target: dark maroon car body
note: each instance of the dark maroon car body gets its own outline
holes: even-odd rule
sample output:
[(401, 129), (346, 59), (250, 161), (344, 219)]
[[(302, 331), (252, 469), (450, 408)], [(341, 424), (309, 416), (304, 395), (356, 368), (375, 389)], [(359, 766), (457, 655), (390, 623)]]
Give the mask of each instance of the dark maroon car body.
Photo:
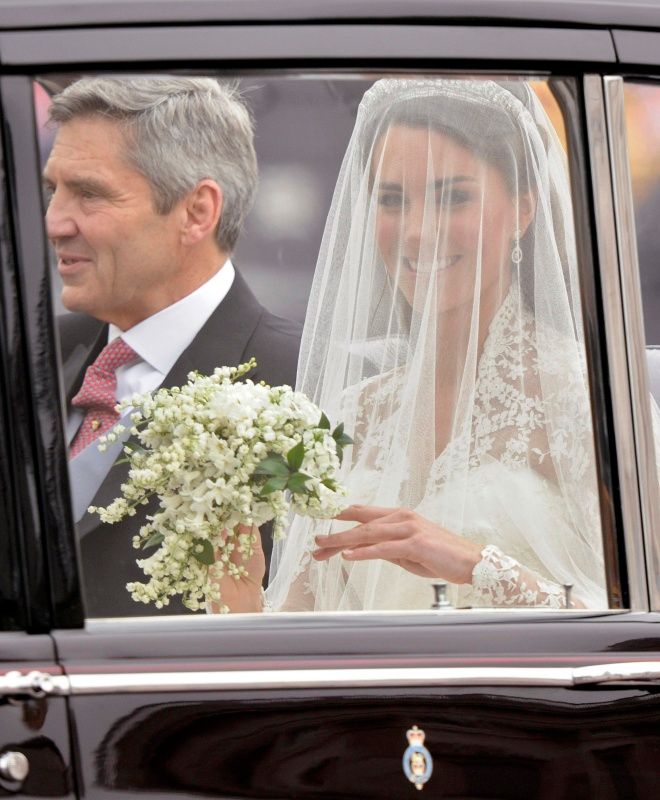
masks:
[[(436, 798), (653, 798), (660, 795), (660, 610), (649, 546), (649, 515), (641, 462), (621, 432), (621, 397), (636, 399), (608, 349), (611, 320), (601, 265), (621, 251), (621, 234), (608, 171), (597, 161), (599, 120), (590, 103), (614, 76), (660, 81), (660, 4), (633, 0), (537, 0), (325, 0), (212, 0), (164, 1), (11, 0), (0, 3), (0, 109), (3, 121), (0, 259), (0, 754), (23, 752), (30, 770), (22, 781), (0, 774), (0, 797), (119, 798), (404, 798), (418, 794), (400, 766), (410, 726), (423, 728), (435, 770), (423, 793)], [(443, 611), (413, 614), (289, 615), (117, 620), (86, 620), (70, 504), (59, 378), (32, 96), (32, 77), (105, 71), (194, 70), (233, 74), (451, 70), (517, 72), (570, 76), (578, 90), (569, 98), (585, 144), (574, 157), (582, 172), (572, 177), (583, 200), (581, 252), (594, 268), (583, 284), (604, 524), (608, 538), (609, 612)]]

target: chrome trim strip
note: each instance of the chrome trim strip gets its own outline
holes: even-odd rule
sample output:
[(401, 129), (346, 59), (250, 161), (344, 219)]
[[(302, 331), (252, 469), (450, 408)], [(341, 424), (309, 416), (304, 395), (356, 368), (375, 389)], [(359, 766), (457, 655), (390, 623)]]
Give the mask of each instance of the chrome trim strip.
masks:
[(577, 686), (610, 682), (635, 681), (660, 681), (660, 661), (650, 662), (616, 663), (612, 664), (582, 667), (573, 669), (573, 683)]
[(216, 671), (200, 672), (168, 672), (77, 674), (54, 677), (50, 695), (86, 696), (91, 695), (214, 691), (218, 692), (290, 689), (344, 689), (442, 687), (544, 686), (567, 687), (618, 680), (660, 680), (660, 661), (598, 665), (574, 668), (558, 667), (374, 668)]
[(76, 674), (69, 676), (71, 695), (185, 691), (237, 691), (248, 690), (346, 688), (445, 686), (490, 686), (499, 685), (572, 686), (572, 668), (540, 668), (472, 667), (467, 668), (369, 668), (277, 670), (123, 674)]
[(606, 119), (602, 79), (599, 75), (587, 75), (584, 79), (587, 130), (591, 165), (597, 240), (606, 333), (606, 345), (612, 389), (612, 401), (621, 503), (621, 514), (627, 564), (630, 609), (634, 611), (647, 611), (649, 607), (646, 583), (646, 569), (641, 537), (642, 525), (631, 400), (617, 241), (615, 231), (614, 201), (612, 193)]
[(604, 77), (605, 100), (613, 182), (614, 207), (616, 219), (623, 305), (626, 329), (628, 365), (633, 409), (633, 421), (638, 470), (641, 509), (645, 543), (648, 584), (652, 608), (660, 608), (660, 587), (655, 577), (660, 566), (660, 554), (653, 549), (653, 542), (660, 543), (660, 496), (654, 444), (654, 434), (651, 416), (650, 397), (645, 349), (646, 345), (644, 328), (632, 189), (627, 144), (624, 87), (623, 78), (616, 76)]
[(510, 622), (512, 618), (519, 622), (536, 621), (545, 617), (555, 620), (596, 618), (601, 619), (604, 613), (615, 615), (629, 613), (625, 610), (610, 609), (606, 611), (580, 608), (564, 609), (554, 609), (547, 606), (497, 606), (473, 608), (469, 607), (440, 610), (431, 609), (429, 604), (429, 609), (402, 610), (304, 611), (279, 611), (267, 614), (251, 612), (243, 612), (220, 615), (191, 614), (187, 615), (168, 615), (165, 610), (162, 616), (106, 617), (88, 618), (85, 623), (86, 631), (95, 634), (110, 631), (135, 633), (143, 628), (146, 633), (163, 628), (177, 632), (202, 629), (221, 630), (231, 627), (247, 627), (254, 631), (262, 627), (270, 630), (283, 625), (288, 627), (292, 622), (299, 628), (302, 622), (315, 624), (320, 620), (325, 623), (345, 626), (347, 622), (368, 628), (374, 624), (391, 626), (391, 624), (441, 624), (447, 621), (454, 622), (462, 617), (462, 621)]
[(54, 675), (36, 670), (25, 672), (18, 670), (11, 670), (4, 674), (0, 673), (0, 696), (27, 696), (35, 698), (41, 698), (51, 695), (70, 695), (70, 686), (68, 676)]

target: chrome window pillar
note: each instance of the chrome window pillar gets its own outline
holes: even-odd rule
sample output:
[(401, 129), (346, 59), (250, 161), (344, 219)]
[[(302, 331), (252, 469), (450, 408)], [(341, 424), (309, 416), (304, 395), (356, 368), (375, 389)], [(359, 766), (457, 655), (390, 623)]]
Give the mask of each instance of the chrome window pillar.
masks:
[(606, 334), (606, 348), (612, 392), (612, 407), (630, 602), (630, 608), (635, 611), (649, 610), (649, 585), (653, 586), (651, 563), (647, 574), (644, 535), (650, 546), (657, 512), (658, 486), (651, 427), (648, 382), (646, 367), (637, 257), (623, 107), (623, 83), (622, 78), (587, 75), (584, 80), (587, 126), (592, 173), (596, 232)]
[(645, 348), (646, 344), (644, 326), (630, 168), (629, 155), (627, 144), (623, 78), (609, 76), (604, 78), (605, 101), (610, 149), (614, 202), (621, 273), (621, 281), (633, 418), (634, 437), (638, 468), (641, 512), (645, 543), (649, 594), (652, 608), (660, 608), (660, 596), (658, 548), (660, 539), (660, 495), (654, 443), (654, 434), (651, 416), (650, 395)]

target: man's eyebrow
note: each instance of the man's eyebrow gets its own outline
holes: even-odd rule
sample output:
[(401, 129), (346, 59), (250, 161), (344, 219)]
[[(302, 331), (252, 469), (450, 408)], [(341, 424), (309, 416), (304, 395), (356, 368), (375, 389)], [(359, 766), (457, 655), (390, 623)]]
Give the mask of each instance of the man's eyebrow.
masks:
[[(105, 195), (109, 194), (109, 189), (106, 184), (92, 177), (82, 177), (63, 180), (60, 182), (68, 188), (76, 190), (90, 190)], [(55, 183), (45, 172), (42, 176), (42, 182), (46, 188), (51, 188), (55, 186)]]

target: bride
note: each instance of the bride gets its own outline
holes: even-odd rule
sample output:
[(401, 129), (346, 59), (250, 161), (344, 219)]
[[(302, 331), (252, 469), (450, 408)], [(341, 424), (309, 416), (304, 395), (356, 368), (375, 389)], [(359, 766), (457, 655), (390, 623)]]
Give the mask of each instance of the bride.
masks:
[(454, 605), (565, 607), (565, 584), (573, 584), (572, 606), (607, 608), (600, 522), (571, 203), (564, 152), (538, 98), (526, 82), (443, 79), (381, 79), (364, 96), (337, 183), (318, 262), (303, 335), (297, 385), (335, 420), (342, 420), (356, 441), (345, 457), (343, 478), (353, 504), (332, 523), (296, 519), (286, 540), (276, 547), (267, 601), (277, 610), (425, 609), (432, 603), (431, 579), (447, 580)]

